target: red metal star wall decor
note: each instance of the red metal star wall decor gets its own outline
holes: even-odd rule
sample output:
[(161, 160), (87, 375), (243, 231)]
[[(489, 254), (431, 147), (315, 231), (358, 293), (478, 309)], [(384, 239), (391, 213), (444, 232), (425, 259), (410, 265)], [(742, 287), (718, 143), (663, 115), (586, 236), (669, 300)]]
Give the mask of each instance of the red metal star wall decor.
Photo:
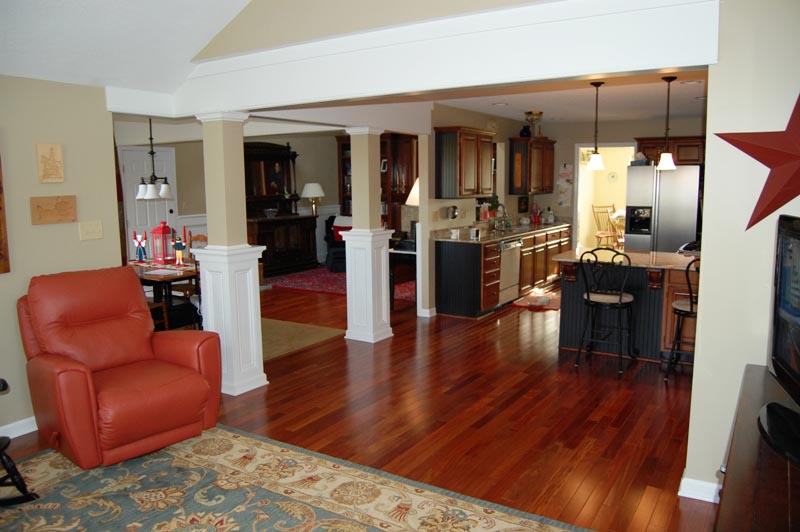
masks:
[(746, 230), (796, 197), (800, 194), (800, 94), (798, 98), (785, 131), (739, 133), (720, 133), (716, 135), (770, 168), (770, 172), (747, 226)]

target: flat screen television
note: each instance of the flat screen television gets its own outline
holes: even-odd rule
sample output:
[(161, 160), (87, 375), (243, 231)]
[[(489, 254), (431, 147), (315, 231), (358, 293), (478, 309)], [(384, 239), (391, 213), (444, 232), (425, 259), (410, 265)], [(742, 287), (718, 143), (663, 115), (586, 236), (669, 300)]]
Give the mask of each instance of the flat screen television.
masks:
[(796, 463), (800, 463), (800, 392), (800, 218), (786, 215), (779, 216), (776, 249), (776, 258), (774, 279), (773, 316), (771, 362), (772, 369), (778, 381), (795, 402), (782, 403), (770, 402), (761, 409), (758, 422), (762, 434), (773, 447)]

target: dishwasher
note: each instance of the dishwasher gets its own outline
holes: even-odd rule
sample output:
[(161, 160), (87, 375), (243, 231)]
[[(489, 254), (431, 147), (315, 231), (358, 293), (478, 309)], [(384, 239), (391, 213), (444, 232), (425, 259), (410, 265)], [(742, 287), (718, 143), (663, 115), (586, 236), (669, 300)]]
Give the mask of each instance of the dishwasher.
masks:
[(522, 242), (519, 238), (513, 240), (501, 241), (500, 246), (500, 281), (499, 304), (502, 305), (519, 297), (519, 277)]

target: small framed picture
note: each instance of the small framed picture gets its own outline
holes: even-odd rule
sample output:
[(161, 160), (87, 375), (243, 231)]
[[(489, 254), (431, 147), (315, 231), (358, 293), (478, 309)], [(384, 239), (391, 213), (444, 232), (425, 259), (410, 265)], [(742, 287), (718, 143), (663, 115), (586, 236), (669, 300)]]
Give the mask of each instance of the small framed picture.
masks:
[(64, 173), (63, 152), (61, 144), (37, 144), (36, 146), (38, 169), (38, 181), (41, 183), (60, 183), (64, 182)]
[(519, 196), (518, 199), (518, 213), (527, 213), (529, 209), (529, 197), (527, 196)]

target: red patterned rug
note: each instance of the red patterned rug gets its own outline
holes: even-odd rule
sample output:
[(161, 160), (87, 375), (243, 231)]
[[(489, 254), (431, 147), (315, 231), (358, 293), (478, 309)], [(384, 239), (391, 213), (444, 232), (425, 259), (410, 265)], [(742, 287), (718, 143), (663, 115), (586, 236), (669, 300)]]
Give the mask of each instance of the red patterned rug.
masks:
[[(346, 272), (330, 272), (325, 266), (314, 269), (282, 276), (270, 277), (263, 280), (262, 290), (274, 287), (279, 287), (309, 291), (346, 295)], [(395, 300), (416, 301), (416, 282), (412, 280), (395, 285)]]

